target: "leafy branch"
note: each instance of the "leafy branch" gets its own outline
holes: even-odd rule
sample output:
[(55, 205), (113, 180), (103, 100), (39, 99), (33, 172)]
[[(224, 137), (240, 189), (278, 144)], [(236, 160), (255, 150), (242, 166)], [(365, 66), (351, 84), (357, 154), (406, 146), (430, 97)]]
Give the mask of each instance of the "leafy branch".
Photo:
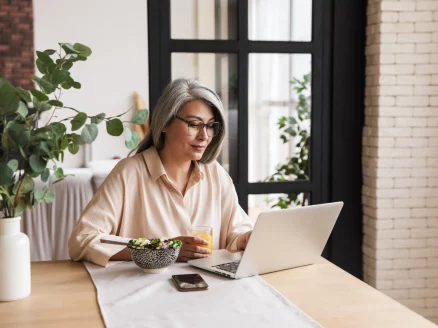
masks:
[[(284, 162), (277, 165), (274, 173), (269, 176), (264, 180), (268, 182), (282, 181), (308, 180), (309, 176), (310, 160), (309, 156), (310, 144), (310, 122), (311, 118), (310, 93), (310, 73), (303, 76), (302, 80), (294, 78), (291, 82), (293, 89), (298, 96), (298, 101), (295, 115), (291, 116), (284, 116), (280, 117), (277, 123), (281, 133), (280, 137), (283, 143), (293, 142), (295, 147), (293, 155), (287, 158)], [(277, 198), (271, 207), (287, 208), (291, 206), (301, 206), (307, 202), (308, 195), (304, 194), (288, 194)]]

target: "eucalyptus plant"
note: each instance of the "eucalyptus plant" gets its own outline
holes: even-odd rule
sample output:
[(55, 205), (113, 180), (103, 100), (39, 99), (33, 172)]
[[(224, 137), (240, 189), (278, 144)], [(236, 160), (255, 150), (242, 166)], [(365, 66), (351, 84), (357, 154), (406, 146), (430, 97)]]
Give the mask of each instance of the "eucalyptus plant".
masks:
[[(41, 189), (35, 191), (35, 183), (34, 179), (39, 177), (46, 184), (50, 175), (50, 163), (56, 179), (55, 183), (62, 181), (67, 177), (60, 166), (64, 159), (64, 152), (68, 150), (72, 154), (77, 154), (81, 145), (92, 143), (98, 135), (98, 125), (105, 121), (107, 134), (114, 136), (119, 136), (125, 131), (125, 145), (130, 149), (136, 149), (139, 139), (137, 132), (131, 130), (123, 123), (143, 124), (148, 117), (148, 109), (137, 111), (130, 122), (122, 122), (120, 117), (126, 113), (111, 117), (107, 117), (105, 113), (92, 115), (74, 108), (65, 106), (61, 99), (62, 92), (71, 88), (80, 89), (82, 84), (72, 78), (70, 70), (77, 62), (84, 61), (93, 53), (90, 48), (82, 44), (59, 43), (59, 50), (48, 49), (36, 52), (36, 66), (41, 75), (31, 77), (36, 87), (29, 90), (12, 86), (6, 78), (0, 76), (0, 135), (1, 139), (0, 152), (0, 210), (5, 218), (19, 216), (27, 208), (31, 209), (41, 203), (49, 203), (53, 201), (55, 195), (47, 189), (47, 184)], [(60, 110), (72, 112), (72, 116), (57, 121), (54, 114)], [(40, 113), (52, 110), (50, 117), (44, 125), (39, 126)], [(71, 133), (67, 132), (66, 124), (71, 127)]]
[[(285, 161), (277, 165), (274, 173), (264, 180), (269, 182), (276, 181), (284, 181), (305, 180), (309, 179), (309, 173), (310, 125), (311, 116), (310, 93), (310, 73), (303, 76), (302, 80), (294, 78), (291, 82), (293, 89), (298, 96), (298, 102), (296, 108), (296, 114), (292, 116), (284, 116), (280, 117), (277, 124), (281, 132), (280, 138), (282, 139), (283, 143), (294, 142), (295, 148), (293, 155), (285, 159)], [(293, 193), (278, 197), (272, 207), (287, 208), (291, 206), (300, 206), (306, 203), (308, 195), (292, 194)]]

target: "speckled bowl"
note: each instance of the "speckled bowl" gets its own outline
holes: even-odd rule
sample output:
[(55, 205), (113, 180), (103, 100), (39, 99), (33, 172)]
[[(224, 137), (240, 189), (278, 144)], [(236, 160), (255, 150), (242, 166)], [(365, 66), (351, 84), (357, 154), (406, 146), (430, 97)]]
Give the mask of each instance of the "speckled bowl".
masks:
[(136, 265), (141, 268), (144, 272), (149, 273), (159, 273), (167, 269), (167, 267), (175, 263), (178, 257), (180, 251), (180, 247), (175, 248), (161, 249), (156, 250), (154, 249), (145, 248), (139, 249), (128, 246), (130, 250), (132, 258)]

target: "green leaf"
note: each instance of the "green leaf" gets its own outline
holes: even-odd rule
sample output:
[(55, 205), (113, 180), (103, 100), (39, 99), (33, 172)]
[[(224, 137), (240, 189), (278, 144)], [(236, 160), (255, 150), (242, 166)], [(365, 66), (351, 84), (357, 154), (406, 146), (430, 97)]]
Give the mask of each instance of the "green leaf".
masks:
[(50, 175), (50, 171), (47, 167), (41, 174), (41, 179), (43, 183), (44, 181), (44, 183), (48, 181)]
[(10, 167), (14, 172), (18, 169), (18, 164), (19, 164), (17, 160), (15, 159), (10, 160), (7, 164), (9, 168)]
[(76, 89), (80, 89), (81, 87), (81, 83), (80, 83), (76, 81), (75, 81), (71, 84), (72, 86), (72, 87)]
[(21, 196), (17, 203), (17, 205), (14, 210), (14, 216), (19, 216), (23, 213), (26, 208), (26, 204), (27, 206), (25, 199), (22, 197)]
[(67, 71), (73, 66), (73, 62), (69, 60), (67, 60), (63, 63), (62, 64), (62, 68), (63, 70), (67, 70)]
[(87, 59), (87, 57), (80, 54), (72, 54), (69, 59), (70, 60), (74, 62), (79, 61), (86, 61)]
[(80, 146), (77, 144), (70, 143), (69, 145), (68, 143), (68, 149), (70, 153), (74, 155), (78, 153)]
[(29, 158), (29, 164), (31, 168), (34, 172), (39, 173), (43, 171), (46, 167), (47, 165), (47, 161), (38, 155), (36, 154), (32, 154)]
[(12, 149), (14, 145), (8, 134), (8, 130), (10, 125), (14, 123), (15, 122), (11, 121), (9, 122), (8, 122), (5, 128), (4, 132), (2, 136), (2, 144), (3, 148), (8, 149)]
[(48, 153), (52, 150), (49, 147), (48, 142), (44, 141), (41, 141), (40, 144), (41, 151), (42, 150), (46, 153)]
[(35, 185), (34, 181), (30, 176), (26, 175), (25, 176), (23, 179), (22, 186), (21, 184), (21, 189), (20, 193), (23, 194), (25, 194), (34, 190)]
[(0, 163), (0, 186), (3, 186), (11, 182), (12, 181), (14, 172), (13, 171), (8, 165), (4, 163)]
[(64, 136), (65, 132), (66, 132), (66, 128), (64, 124), (58, 122), (54, 122), (48, 125), (51, 127), (51, 130), (54, 135), (55, 133), (56, 138), (55, 138), (56, 140)]
[(297, 124), (297, 122), (295, 118), (293, 117), (289, 117), (288, 122), (289, 120), (289, 124)]
[(82, 140), (86, 143), (91, 143), (96, 139), (98, 134), (98, 130), (97, 125), (93, 124), (86, 124), (82, 131), (81, 136)]
[[(0, 90), (0, 114), (2, 115), (15, 113), (17, 111), (19, 104), (19, 98), (18, 98), (16, 93), (16, 89), (6, 82), (3, 82), (3, 85), (1, 85)], [(2, 80), (6, 81), (5, 79)]]
[(36, 172), (32, 171), (32, 170), (29, 165), (29, 169), (26, 171), (29, 175), (30, 176), (33, 178), (38, 178), (36, 177), (40, 176), (41, 173), (40, 172)]
[(48, 104), (58, 107), (63, 107), (63, 103), (61, 101), (57, 100), (50, 100), (49, 99)]
[(74, 49), (78, 51), (81, 55), (87, 57), (91, 55), (92, 54), (92, 50), (88, 47), (84, 45), (79, 43), (75, 43), (73, 46)]
[(54, 173), (56, 178), (58, 179), (62, 177), (64, 177), (64, 173), (62, 168), (57, 168)]
[(18, 106), (17, 113), (23, 118), (25, 118), (26, 117), (28, 113), (28, 109), (26, 105), (21, 101), (19, 103), (19, 108)]
[(73, 86), (67, 82), (64, 83), (63, 84), (62, 82), (61, 87), (67, 90), (71, 88)]
[(44, 50), (44, 54), (45, 53), (49, 55), (52, 55), (56, 53), (56, 50), (50, 49), (46, 49), (48, 50)]
[(64, 135), (63, 140), (62, 138), (61, 144), (60, 146), (61, 150), (65, 150), (67, 148), (69, 141), (69, 139), (67, 135)]
[(43, 190), (39, 190), (34, 193), (35, 200), (38, 202), (40, 202), (44, 199), (45, 191)]
[(18, 88), (15, 88), (17, 93), (23, 100), (27, 102), (31, 102), (32, 100), (30, 95), (28, 91), (20, 87), (16, 87)]
[(124, 128), (122, 123), (121, 120), (116, 118), (117, 119), (113, 119), (106, 122), (106, 127), (108, 134), (112, 135), (113, 136), (120, 136), (123, 132)]
[(54, 199), (55, 196), (53, 192), (48, 192), (45, 194), (44, 201), (46, 203), (52, 203)]
[(139, 140), (139, 136), (137, 132), (134, 131), (133, 130), (131, 139), (129, 141), (125, 141), (125, 144), (128, 149), (134, 149), (138, 146)]
[(46, 140), (49, 138), (48, 134), (50, 131), (51, 130), (50, 127), (42, 127), (44, 128), (39, 128), (32, 131), (31, 135), (31, 139), (33, 140), (37, 140), (41, 139)]
[(30, 134), (30, 130), (23, 124), (12, 122), (9, 126), (7, 130), (8, 135), (13, 142), (17, 145), (21, 145), (21, 146), (25, 145), (29, 142)]
[(36, 82), (41, 89), (42, 91), (43, 89), (44, 93), (49, 94), (56, 90), (52, 83), (50, 83), (50, 82), (38, 77), (39, 76), (32, 76), (31, 79), (32, 80)]
[(27, 209), (32, 210), (33, 196), (32, 192), (27, 194), (23, 196), (25, 196), (25, 200), (27, 208)]
[(129, 128), (125, 127), (124, 129), (125, 133), (125, 142), (129, 142), (132, 138), (132, 132)]
[(84, 142), (81, 136), (82, 135), (80, 135), (73, 133), (68, 136), (70, 136), (73, 143), (80, 145), (84, 144)]
[(48, 101), (44, 101), (40, 102), (38, 109), (41, 112), (43, 112), (51, 109), (52, 108), (52, 104), (51, 106)]
[(148, 116), (148, 110), (146, 109), (141, 109), (143, 110), (138, 110), (135, 114), (131, 121), (132, 123), (137, 124), (144, 124)]
[(47, 65), (43, 63), (40, 59), (37, 59), (36, 61), (36, 65), (39, 72), (43, 74), (48, 74), (49, 72)]
[(39, 101), (45, 101), (49, 100), (48, 96), (40, 91), (39, 91), (35, 89), (31, 89), (30, 91), (33, 96)]
[(70, 76), (70, 72), (66, 70), (61, 69), (57, 67), (52, 73), (51, 78), (51, 82), (55, 85), (57, 85), (67, 81)]
[(55, 64), (51, 58), (47, 53), (39, 51), (36, 52), (38, 59), (39, 59), (46, 65), (48, 66), (55, 65)]
[(72, 46), (70, 43), (62, 43), (61, 46), (63, 50), (64, 50), (66, 54), (79, 54), (79, 50), (78, 52), (75, 48), (74, 50), (73, 44)]
[(77, 130), (82, 127), (85, 123), (87, 118), (87, 114), (83, 112), (80, 112), (71, 120), (72, 130), (73, 131)]
[(28, 157), (26, 153), (22, 147), (20, 146), (18, 146), (19, 151), (22, 157), (27, 160)]
[(106, 116), (106, 114), (105, 113), (101, 113), (93, 117), (91, 117), (91, 123), (95, 124), (99, 124), (103, 121)]

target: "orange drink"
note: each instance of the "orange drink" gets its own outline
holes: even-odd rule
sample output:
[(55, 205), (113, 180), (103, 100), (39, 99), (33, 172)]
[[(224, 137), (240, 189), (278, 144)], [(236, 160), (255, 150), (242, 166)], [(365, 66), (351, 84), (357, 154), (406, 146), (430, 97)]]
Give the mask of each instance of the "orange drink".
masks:
[(190, 229), (190, 235), (198, 237), (208, 242), (208, 245), (194, 243), (194, 245), (195, 245), (209, 249), (210, 253), (211, 256), (212, 252), (212, 228), (207, 226), (195, 226)]

